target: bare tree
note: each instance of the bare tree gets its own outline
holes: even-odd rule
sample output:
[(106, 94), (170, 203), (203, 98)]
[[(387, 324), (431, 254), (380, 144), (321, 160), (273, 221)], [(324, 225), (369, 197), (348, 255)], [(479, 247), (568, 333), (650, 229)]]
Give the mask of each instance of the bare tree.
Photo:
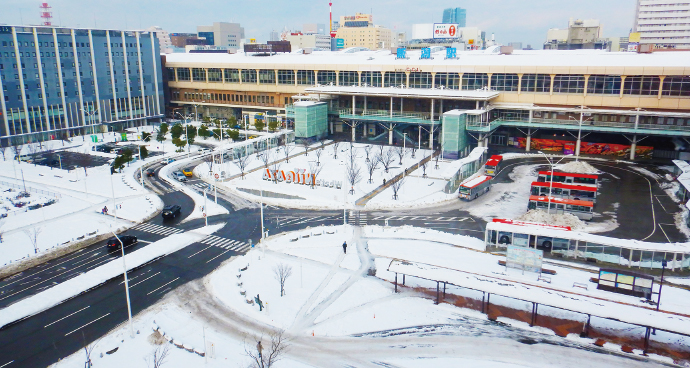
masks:
[(93, 351), (100, 341), (102, 339), (99, 339), (95, 341), (90, 344), (86, 344), (86, 340), (83, 331), (82, 332), (82, 336), (84, 343), (84, 349), (86, 357), (85, 358), (85, 367), (87, 368), (91, 368), (92, 366), (91, 355)]
[(315, 165), (313, 161), (309, 163), (309, 168), (311, 175), (311, 183), (312, 189), (314, 189), (316, 184), (316, 178), (324, 168), (317, 164), (316, 163)]
[(336, 141), (332, 144), (334, 155), (334, 159), (337, 159), (338, 150), (341, 143), (341, 142)]
[(351, 186), (349, 193), (353, 195), (355, 191), (354, 189), (354, 185), (361, 181), (362, 176), (361, 169), (358, 165), (354, 164), (348, 164), (346, 167), (346, 176), (348, 181)]
[(249, 164), (252, 160), (252, 156), (250, 155), (239, 156), (235, 161), (232, 162), (240, 169), (241, 172), (241, 176), (244, 180), (245, 171)]
[(368, 183), (373, 183), (372, 178), (373, 174), (376, 170), (377, 169), (380, 162), (380, 161), (374, 158), (370, 160), (366, 161), (367, 171), (369, 175), (369, 178)]
[(292, 272), (292, 267), (283, 263), (279, 263), (278, 265), (273, 268), (274, 276), (280, 283), (280, 291), (281, 297), (285, 295), (285, 283), (287, 279), (291, 276)]
[(280, 162), (276, 160), (276, 161), (273, 162), (271, 166), (271, 171), (273, 176), (273, 180), (276, 185), (278, 181), (278, 171), (280, 170), (281, 164)]
[(35, 252), (35, 254), (37, 254), (39, 250), (37, 246), (39, 236), (42, 231), (42, 227), (34, 227), (32, 228), (23, 230), (23, 231), (29, 239), (34, 248)]
[(385, 146), (383, 145), (379, 145), (378, 147), (379, 151), (379, 155), (383, 155)]
[(425, 157), (425, 159), (423, 159), (420, 165), (422, 167), (423, 171), (423, 176), (421, 177), (425, 178), (427, 177), (426, 170), (430, 161), (430, 158), (428, 161)]
[(371, 145), (368, 145), (364, 147), (364, 148), (366, 155), (366, 162), (369, 162), (370, 160), (369, 156), (373, 148)]
[(260, 159), (263, 163), (265, 168), (269, 168), (268, 167), (272, 160), (273, 159), (271, 151), (267, 149), (268, 150), (263, 151), (260, 156), (259, 154)]
[(3, 157), (3, 161), (7, 160), (6, 159), (6, 151), (8, 147), (4, 146), (2, 147), (0, 147), (0, 153), (1, 153)]
[(392, 183), (391, 188), (392, 188), (394, 193), (393, 198), (395, 200), (399, 199), (398, 198), (398, 193), (399, 191), (402, 187), (405, 181), (405, 177), (400, 177), (400, 178)]
[(27, 145), (27, 149), (28, 149), (30, 155), (32, 156), (33, 162), (35, 166), (37, 165), (37, 161), (35, 155), (41, 152), (41, 148), (40, 144), (36, 143), (31, 143)]
[(305, 156), (308, 156), (308, 151), (311, 144), (308, 139), (304, 138), (303, 138), (300, 143), (305, 152)]
[(321, 165), (320, 164), (320, 158), (323, 153), (324, 149), (323, 146), (320, 146), (315, 152), (315, 154), (317, 158), (317, 166)]
[(270, 334), (270, 345), (264, 349), (262, 338), (257, 339), (258, 341), (254, 347), (248, 347), (245, 342), (245, 354), (252, 359), (251, 367), (256, 368), (271, 368), (276, 362), (280, 360), (285, 353), (288, 347), (287, 340), (283, 335), (282, 331)]
[(399, 158), (399, 164), (402, 165), (402, 161), (403, 159), (406, 155), (406, 151), (404, 147), (402, 146), (396, 146), (395, 149), (395, 153)]
[(204, 162), (207, 164), (209, 172), (213, 171), (214, 157), (213, 153), (210, 154), (204, 155), (202, 158), (203, 162)]
[(350, 144), (349, 151), (349, 157), (350, 165), (353, 165), (355, 161), (356, 157), (356, 150), (353, 146), (351, 142)]
[(158, 368), (162, 367), (170, 353), (170, 344), (163, 344), (157, 346), (152, 352), (149, 357), (145, 359), (150, 367), (154, 368)]
[(282, 149), (287, 163), (289, 163), (289, 158), (291, 154), (292, 151), (294, 150), (295, 146), (290, 144), (286, 142), (286, 144), (281, 147)]
[(20, 143), (16, 143), (16, 142), (11, 146), (11, 150), (14, 155), (15, 160), (16, 160), (19, 162), (21, 162), (20, 158), (23, 147)]
[(384, 168), (386, 173), (388, 173), (390, 167), (394, 160), (394, 154), (393, 150), (389, 148), (390, 149), (384, 150), (383, 149), (383, 153), (378, 153), (376, 159), (382, 164)]
[(440, 156), (441, 155), (437, 154), (434, 159), (435, 159), (435, 169), (439, 169), (439, 160)]
[(413, 145), (407, 148), (408, 150), (411, 154), (411, 158), (413, 158), (413, 160), (416, 156), (417, 147), (416, 147)]

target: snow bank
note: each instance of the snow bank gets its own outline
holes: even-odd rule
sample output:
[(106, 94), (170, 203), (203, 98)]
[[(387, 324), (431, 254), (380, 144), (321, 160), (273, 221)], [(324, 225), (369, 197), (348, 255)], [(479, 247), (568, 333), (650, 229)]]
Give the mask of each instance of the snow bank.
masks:
[(571, 227), (572, 230), (585, 230), (586, 224), (577, 217), (571, 214), (566, 213), (562, 214), (549, 214), (544, 211), (535, 209), (529, 211), (516, 219), (516, 220), (533, 222), (547, 225), (566, 226)]
[(363, 235), (371, 239), (394, 239), (417, 240), (422, 240), (449, 244), (451, 245), (483, 251), (485, 248), (484, 240), (466, 235), (460, 235), (424, 228), (420, 228), (407, 225), (399, 227), (389, 227), (374, 225), (364, 227)]
[(559, 170), (570, 173), (591, 174), (597, 174), (600, 172), (590, 164), (584, 161), (573, 161), (568, 163), (560, 165), (554, 166)]
[[(10, 323), (39, 313), (65, 301), (122, 274), (122, 262), (119, 258), (46, 290), (38, 294), (28, 297), (1, 310), (0, 317), (0, 328)], [(140, 266), (152, 260), (177, 251), (196, 241), (200, 240), (207, 235), (193, 231), (172, 235), (126, 255), (126, 264), (129, 270)]]

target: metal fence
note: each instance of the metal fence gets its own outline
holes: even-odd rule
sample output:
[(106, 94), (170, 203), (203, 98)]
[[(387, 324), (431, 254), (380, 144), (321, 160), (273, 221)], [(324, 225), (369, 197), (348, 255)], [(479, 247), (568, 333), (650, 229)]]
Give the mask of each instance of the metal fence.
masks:
[(0, 186), (8, 187), (10, 188), (22, 190), (26, 189), (27, 192), (48, 196), (56, 198), (61, 198), (61, 194), (44, 190), (33, 188), (29, 186), (26, 186), (7, 182), (1, 181), (0, 182)]

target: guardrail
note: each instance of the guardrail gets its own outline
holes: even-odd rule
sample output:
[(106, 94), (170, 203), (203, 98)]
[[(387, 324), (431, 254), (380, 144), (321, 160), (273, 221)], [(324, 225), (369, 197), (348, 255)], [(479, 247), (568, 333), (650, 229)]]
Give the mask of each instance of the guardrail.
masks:
[(7, 182), (1, 181), (0, 182), (0, 186), (11, 187), (9, 188), (24, 190), (26, 187), (26, 191), (29, 192), (44, 195), (51, 196), (55, 198), (61, 198), (61, 194), (44, 190), (33, 188), (29, 186), (26, 186)]
[[(513, 122), (529, 124), (549, 124), (571, 126), (575, 127), (580, 126), (579, 120), (565, 119), (553, 119), (535, 118), (530, 121), (523, 119), (500, 118), (489, 122), (483, 122), (479, 123), (475, 122), (468, 122), (467, 127), (480, 127), (478, 128), (488, 127), (505, 122)], [(590, 120), (588, 121), (583, 121), (582, 126), (585, 127), (607, 127), (614, 128), (635, 129), (634, 123), (596, 121)], [(665, 125), (659, 124), (638, 124), (637, 129), (661, 130), (684, 131), (690, 132), (690, 126)]]

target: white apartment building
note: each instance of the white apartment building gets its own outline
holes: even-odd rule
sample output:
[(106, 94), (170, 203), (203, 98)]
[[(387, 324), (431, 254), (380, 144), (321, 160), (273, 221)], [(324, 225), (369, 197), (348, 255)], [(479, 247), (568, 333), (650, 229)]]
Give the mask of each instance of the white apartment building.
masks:
[(290, 42), (292, 50), (304, 49), (309, 48), (311, 49), (330, 50), (330, 36), (323, 34), (310, 34), (294, 33), (290, 33), (285, 35), (285, 40)]
[(654, 44), (661, 48), (690, 49), (690, 0), (637, 0), (635, 23), (633, 28), (640, 33), (640, 44)]

